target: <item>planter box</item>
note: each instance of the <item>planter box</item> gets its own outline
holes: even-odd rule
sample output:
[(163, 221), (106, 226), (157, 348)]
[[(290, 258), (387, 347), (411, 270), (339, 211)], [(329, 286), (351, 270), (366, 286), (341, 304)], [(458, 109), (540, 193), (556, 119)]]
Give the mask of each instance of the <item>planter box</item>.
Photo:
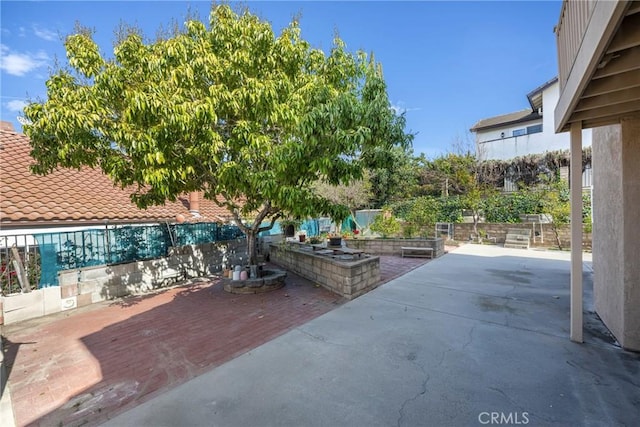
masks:
[(330, 246), (339, 247), (342, 245), (342, 237), (330, 237), (329, 240), (329, 244)]
[(433, 249), (433, 258), (441, 257), (444, 253), (444, 241), (441, 237), (434, 239), (346, 239), (346, 245), (350, 248), (363, 250), (367, 253), (378, 255), (393, 255), (402, 256), (402, 247), (406, 247), (429, 248)]
[(360, 259), (344, 260), (316, 254), (312, 251), (301, 248), (294, 248), (276, 244), (270, 247), (271, 261), (280, 266), (318, 284), (331, 291), (349, 300), (361, 295), (377, 287), (380, 283), (380, 275), (379, 258), (374, 256), (364, 257)]

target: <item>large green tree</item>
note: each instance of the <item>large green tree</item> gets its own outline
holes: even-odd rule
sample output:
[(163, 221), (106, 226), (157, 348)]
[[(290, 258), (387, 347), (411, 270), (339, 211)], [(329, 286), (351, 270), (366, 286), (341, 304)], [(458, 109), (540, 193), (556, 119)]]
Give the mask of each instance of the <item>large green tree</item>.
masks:
[(25, 117), (32, 122), (24, 128), (31, 141), (34, 173), (47, 174), (59, 166), (77, 168), (85, 165), (102, 169), (116, 184), (131, 190), (132, 200), (141, 208), (171, 200), (187, 192), (202, 190), (205, 196), (228, 209), (247, 236), (250, 263), (256, 263), (255, 242), (258, 232), (269, 229), (280, 216), (330, 215), (337, 220), (348, 215), (348, 207), (335, 204), (313, 190), (311, 184), (319, 180), (336, 186), (361, 178), (365, 167), (378, 167), (393, 146), (410, 144), (410, 136), (404, 133), (404, 117), (396, 115), (390, 107), (380, 65), (363, 53), (350, 53), (338, 37), (327, 54), (303, 40), (296, 19), (277, 36), (271, 26), (246, 10), (238, 14), (226, 5), (212, 7), (208, 25), (198, 20), (190, 20), (171, 36), (148, 42), (135, 30), (119, 36), (111, 58), (104, 58), (89, 32), (81, 31), (65, 39), (69, 68), (55, 71), (47, 81), (47, 99), (42, 102), (31, 102), (25, 109)]
[(417, 161), (421, 166), (418, 170), (420, 189), (421, 194), (433, 196), (441, 196), (458, 195), (463, 194), (470, 190), (474, 185), (476, 178), (475, 170), (477, 166), (478, 162), (475, 156), (470, 153), (459, 154), (453, 153), (448, 153), (431, 160), (427, 159), (423, 154)]
[(371, 205), (377, 208), (381, 208), (391, 203), (414, 197), (417, 187), (417, 171), (416, 164), (411, 148), (399, 146), (382, 153), (386, 161), (381, 165), (371, 168), (370, 173), (371, 193)]

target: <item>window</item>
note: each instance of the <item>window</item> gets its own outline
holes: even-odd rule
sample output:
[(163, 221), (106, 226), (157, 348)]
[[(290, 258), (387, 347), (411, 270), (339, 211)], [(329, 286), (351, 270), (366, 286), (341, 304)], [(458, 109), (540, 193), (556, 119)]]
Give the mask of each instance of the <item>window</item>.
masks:
[(539, 125), (528, 126), (526, 132), (528, 134), (539, 133), (543, 131), (542, 124), (537, 124)]
[(526, 133), (526, 129), (518, 129), (513, 131), (512, 136), (516, 137), (517, 136), (525, 135)]

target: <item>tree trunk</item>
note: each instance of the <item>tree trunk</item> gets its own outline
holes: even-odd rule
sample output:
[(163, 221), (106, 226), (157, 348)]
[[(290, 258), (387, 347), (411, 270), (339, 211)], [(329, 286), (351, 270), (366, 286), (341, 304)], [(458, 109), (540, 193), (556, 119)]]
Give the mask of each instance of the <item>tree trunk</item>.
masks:
[(479, 238), (477, 226), (479, 221), (479, 213), (478, 213), (475, 211), (473, 211), (473, 231), (477, 239)]
[(257, 254), (256, 247), (257, 231), (249, 228), (246, 232), (247, 243), (247, 247), (248, 265), (257, 265)]
[(563, 250), (563, 249), (559, 235), (559, 232), (557, 227), (553, 222), (552, 225), (552, 229), (554, 233), (558, 247), (559, 250)]

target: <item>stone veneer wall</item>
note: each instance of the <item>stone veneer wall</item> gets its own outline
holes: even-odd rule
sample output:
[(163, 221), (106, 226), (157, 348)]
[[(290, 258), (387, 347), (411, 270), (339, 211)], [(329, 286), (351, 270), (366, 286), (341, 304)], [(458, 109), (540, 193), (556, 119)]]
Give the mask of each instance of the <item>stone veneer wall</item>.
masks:
[(349, 261), (337, 260), (327, 256), (313, 254), (309, 245), (309, 250), (293, 248), (280, 244), (270, 246), (270, 255), (271, 261), (288, 270), (319, 284), (329, 290), (350, 300), (359, 296), (377, 287), (380, 283), (380, 271), (379, 258), (374, 256)]
[[(508, 229), (527, 229), (532, 230), (532, 237), (533, 235), (533, 223), (479, 223), (477, 227), (478, 231), (486, 232), (490, 237), (496, 237), (496, 243), (504, 243)], [(531, 246), (555, 246), (556, 242), (555, 235), (552, 230), (551, 225), (547, 224), (542, 224), (543, 234), (543, 242), (536, 236), (535, 243), (533, 238), (531, 240)], [(454, 229), (454, 240), (461, 241), (467, 241), (473, 233), (473, 224), (467, 223), (457, 223), (453, 225)], [(559, 232), (560, 239), (563, 246), (569, 248), (570, 246), (570, 225), (567, 224), (560, 227)], [(590, 249), (592, 246), (592, 233), (585, 231), (585, 225), (583, 225), (583, 249)], [(535, 224), (536, 231), (540, 231), (540, 224)]]
[(368, 253), (378, 255), (396, 255), (400, 256), (402, 252), (401, 247), (429, 247), (434, 249), (433, 257), (435, 258), (444, 255), (444, 241), (441, 237), (436, 239), (346, 239), (346, 245), (350, 248), (363, 250)]
[(243, 264), (247, 257), (245, 239), (169, 248), (169, 256), (157, 259), (113, 265), (106, 265), (61, 271), (58, 276), (60, 286), (37, 289), (28, 293), (0, 297), (0, 324), (9, 324), (58, 312), (73, 309), (109, 299), (134, 294), (140, 294), (163, 287), (187, 278), (205, 276), (221, 270), (223, 265)]

